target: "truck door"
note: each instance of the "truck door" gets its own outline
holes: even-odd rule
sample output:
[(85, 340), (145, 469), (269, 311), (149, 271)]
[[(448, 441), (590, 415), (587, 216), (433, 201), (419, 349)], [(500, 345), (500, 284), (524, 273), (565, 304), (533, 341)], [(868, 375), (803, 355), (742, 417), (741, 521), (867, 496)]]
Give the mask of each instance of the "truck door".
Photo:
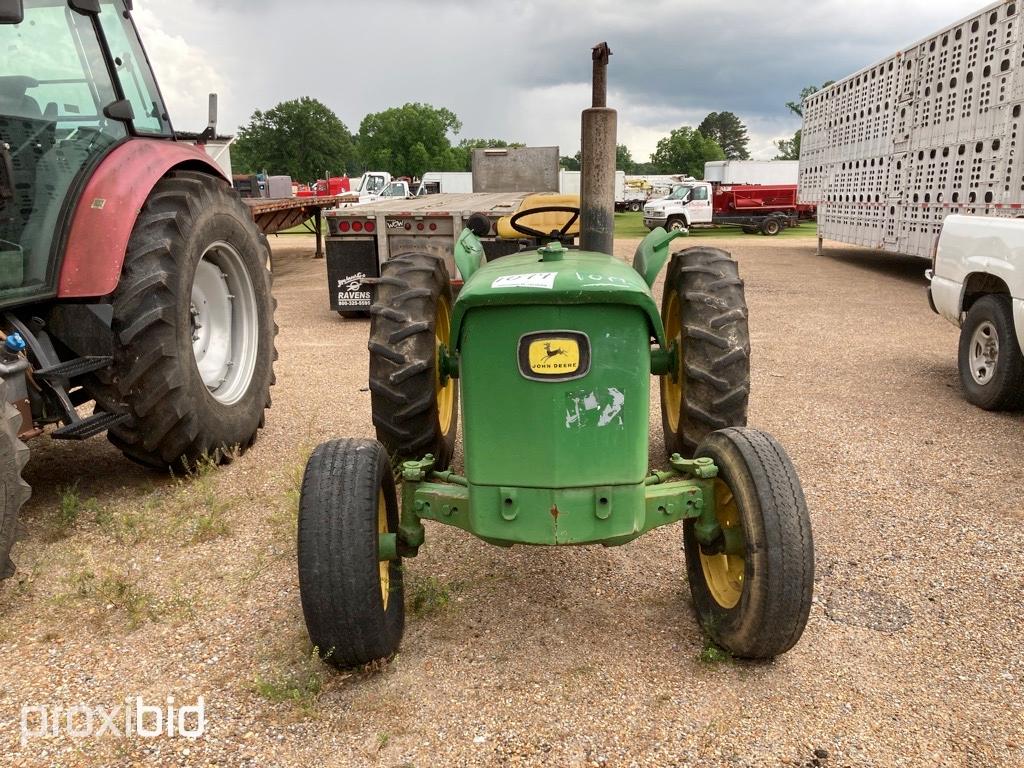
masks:
[(690, 198), (687, 207), (689, 218), (691, 224), (712, 224), (713, 216), (712, 204), (710, 190), (710, 185), (704, 184), (693, 186)]

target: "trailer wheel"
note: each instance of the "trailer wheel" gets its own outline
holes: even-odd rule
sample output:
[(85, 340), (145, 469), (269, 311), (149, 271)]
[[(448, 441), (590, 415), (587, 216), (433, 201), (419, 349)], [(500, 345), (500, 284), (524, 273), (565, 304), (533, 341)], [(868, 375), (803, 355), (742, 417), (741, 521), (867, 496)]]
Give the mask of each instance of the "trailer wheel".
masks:
[(108, 439), (133, 461), (156, 468), (191, 465), (205, 456), (224, 462), (234, 449), (245, 451), (254, 441), (270, 404), (276, 331), (267, 239), (256, 228), (247, 207), (227, 184), (204, 173), (179, 171), (157, 182), (138, 217), (128, 245), (120, 280), (112, 296), (112, 327), (115, 337), (113, 368), (98, 374), (89, 388), (99, 407), (125, 407), (132, 420), (109, 430)]
[(0, 417), (0, 482), (2, 486), (0, 516), (0, 581), (14, 575), (15, 569), (9, 555), (14, 542), (20, 509), (31, 496), (31, 489), (22, 477), (22, 472), (29, 458), (29, 448), (18, 436), (22, 423), (21, 413), (14, 405), (8, 402), (6, 394), (7, 383), (0, 379), (0, 408), (4, 409)]
[(372, 305), (369, 337), (371, 406), (377, 437), (387, 450), (397, 470), (403, 461), (420, 459), (429, 453), (435, 457), (435, 470), (446, 470), (453, 456), (457, 427), (458, 403), (457, 380), (442, 375), (439, 369), (439, 353), (442, 346), (451, 350), (450, 328), (451, 324), (452, 291), (446, 266), (442, 258), (426, 253), (407, 253), (394, 256), (383, 265)]
[(779, 219), (774, 217), (768, 217), (761, 224), (760, 230), (762, 235), (769, 236), (774, 236), (779, 234), (782, 229), (782, 225)]
[(796, 645), (806, 625), (813, 596), (814, 554), (810, 520), (799, 478), (785, 450), (772, 436), (754, 429), (728, 429), (713, 433), (698, 447), (697, 456), (713, 458), (720, 471), (714, 482), (715, 516), (724, 534), (709, 546), (697, 539), (695, 518), (685, 521), (684, 546), (691, 593), (696, 613), (706, 633), (719, 645), (740, 658), (768, 659), (783, 653)]
[(668, 269), (662, 303), (662, 315), (667, 341), (675, 350), (676, 366), (660, 380), (663, 431), (666, 452), (690, 456), (710, 432), (727, 427), (745, 426), (750, 387), (749, 334), (743, 285), (736, 263), (727, 252), (715, 248), (697, 247), (674, 253)]
[(1013, 321), (1012, 305), (1009, 295), (986, 295), (971, 306), (961, 331), (958, 356), (958, 365), (961, 384), (966, 400), (985, 410), (1018, 410), (1024, 407), (1024, 357), (1018, 343)]
[(374, 440), (343, 439), (321, 444), (312, 455), (306, 467), (300, 497), (298, 528), (298, 573), (301, 603), (308, 632), (322, 659), (337, 667), (349, 667), (388, 657), (397, 651), (404, 629), (404, 599), (401, 560), (383, 561), (379, 559), (380, 534), (398, 532), (399, 510), (389, 460), (383, 446)]
[(748, 225), (741, 226), (741, 228), (744, 234), (756, 234), (758, 230), (757, 227), (752, 226)]

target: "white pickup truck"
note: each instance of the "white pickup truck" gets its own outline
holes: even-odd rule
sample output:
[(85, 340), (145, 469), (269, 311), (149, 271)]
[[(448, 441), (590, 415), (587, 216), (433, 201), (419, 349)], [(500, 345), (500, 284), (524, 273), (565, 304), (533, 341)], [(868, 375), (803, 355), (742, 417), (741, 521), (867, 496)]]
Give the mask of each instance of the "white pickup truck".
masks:
[(1024, 227), (1024, 219), (953, 215), (944, 220), (933, 259), (933, 267), (926, 273), (930, 283), (929, 301), (933, 310), (961, 328), (958, 361), (960, 379), (966, 400), (986, 410), (1013, 410), (1024, 408)]

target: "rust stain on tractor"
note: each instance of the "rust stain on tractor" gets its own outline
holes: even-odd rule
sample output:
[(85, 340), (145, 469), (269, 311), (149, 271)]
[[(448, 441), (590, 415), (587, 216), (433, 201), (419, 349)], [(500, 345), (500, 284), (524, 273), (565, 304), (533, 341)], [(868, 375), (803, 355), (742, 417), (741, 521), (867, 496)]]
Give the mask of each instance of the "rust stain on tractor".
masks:
[(557, 521), (557, 519), (559, 515), (559, 511), (557, 505), (552, 505), (551, 509), (550, 511), (553, 518)]

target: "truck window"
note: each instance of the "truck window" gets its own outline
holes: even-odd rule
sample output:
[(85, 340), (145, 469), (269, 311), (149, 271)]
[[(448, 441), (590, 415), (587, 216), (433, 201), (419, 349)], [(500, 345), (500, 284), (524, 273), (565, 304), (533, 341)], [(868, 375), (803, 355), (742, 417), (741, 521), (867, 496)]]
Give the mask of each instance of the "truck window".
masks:
[(700, 186), (691, 188), (692, 192), (690, 199), (692, 201), (706, 201), (708, 198), (708, 192), (707, 187)]
[(680, 186), (673, 189), (672, 193), (669, 195), (669, 199), (676, 200), (686, 200), (690, 199), (690, 195), (693, 190), (693, 188), (689, 186)]

